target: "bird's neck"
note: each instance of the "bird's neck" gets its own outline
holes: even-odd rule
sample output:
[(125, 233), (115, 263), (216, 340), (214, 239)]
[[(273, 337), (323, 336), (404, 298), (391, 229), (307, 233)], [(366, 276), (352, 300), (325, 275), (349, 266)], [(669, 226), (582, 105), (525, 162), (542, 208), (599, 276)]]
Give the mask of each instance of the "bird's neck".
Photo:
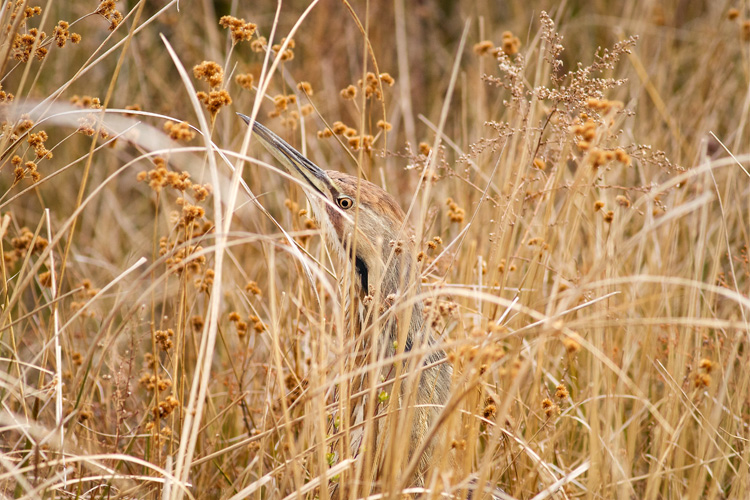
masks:
[(387, 353), (392, 354), (399, 342), (405, 343), (405, 350), (410, 350), (413, 345), (424, 341), (424, 304), (421, 297), (421, 288), (415, 266), (398, 257), (388, 268), (387, 273), (379, 273), (375, 270), (367, 267), (356, 258), (349, 269), (358, 278), (355, 282), (353, 298), (349, 296), (351, 289), (347, 290), (346, 304), (356, 303), (358, 331), (364, 331), (373, 325), (380, 333), (380, 340), (388, 344)]

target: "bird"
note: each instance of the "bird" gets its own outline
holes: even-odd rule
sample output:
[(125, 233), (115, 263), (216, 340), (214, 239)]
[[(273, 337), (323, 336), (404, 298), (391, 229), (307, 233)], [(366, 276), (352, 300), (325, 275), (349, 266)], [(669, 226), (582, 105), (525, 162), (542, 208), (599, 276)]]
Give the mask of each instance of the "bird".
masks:
[[(355, 331), (363, 332), (377, 315), (367, 304), (384, 304), (409, 298), (402, 314), (396, 314), (375, 323), (378, 327), (377, 337), (382, 360), (397, 354), (399, 336), (403, 342), (403, 351), (408, 353), (417, 348), (426, 353), (416, 366), (414, 362), (402, 365), (407, 370), (419, 370), (417, 375), (403, 379), (415, 381), (409, 395), (413, 416), (411, 423), (408, 463), (419, 453), (419, 459), (409, 477), (398, 479), (408, 486), (422, 486), (433, 461), (433, 454), (439, 434), (432, 429), (450, 396), (452, 366), (424, 316), (425, 304), (420, 298), (421, 280), (417, 267), (415, 244), (404, 230), (406, 215), (394, 197), (382, 188), (366, 180), (335, 170), (323, 170), (266, 127), (256, 121), (252, 126), (254, 136), (302, 187), (309, 202), (314, 219), (324, 235), (324, 239), (330, 253), (337, 256), (344, 269), (339, 275), (351, 280), (341, 288), (354, 291), (344, 299), (346, 304), (357, 303), (357, 313), (349, 320), (357, 322)], [(404, 411), (404, 395), (407, 383), (403, 383), (398, 411)], [(245, 115), (237, 113), (249, 126), (251, 119)], [(361, 443), (353, 439), (352, 447), (359, 447)], [(360, 450), (352, 449), (353, 456), (357, 456)]]

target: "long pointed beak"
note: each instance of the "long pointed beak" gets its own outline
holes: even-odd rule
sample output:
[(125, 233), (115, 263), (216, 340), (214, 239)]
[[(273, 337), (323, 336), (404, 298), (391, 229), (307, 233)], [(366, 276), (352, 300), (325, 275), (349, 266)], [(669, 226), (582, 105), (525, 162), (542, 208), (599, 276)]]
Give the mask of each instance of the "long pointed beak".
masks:
[[(333, 184), (326, 172), (305, 157), (277, 135), (257, 121), (253, 125), (253, 132), (266, 149), (282, 164), (291, 175), (299, 180), (303, 185), (314, 189), (327, 199), (329, 198)], [(246, 123), (250, 124), (250, 117), (243, 114), (237, 113)]]

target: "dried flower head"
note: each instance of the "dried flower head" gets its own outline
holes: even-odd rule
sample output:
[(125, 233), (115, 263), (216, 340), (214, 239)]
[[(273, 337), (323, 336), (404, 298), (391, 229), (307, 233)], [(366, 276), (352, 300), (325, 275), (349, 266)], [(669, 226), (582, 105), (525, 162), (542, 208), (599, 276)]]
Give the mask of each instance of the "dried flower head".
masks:
[(562, 400), (562, 399), (566, 399), (569, 395), (569, 393), (567, 389), (564, 384), (560, 384), (556, 386), (556, 388), (555, 397)]
[(460, 223), (464, 221), (465, 214), (465, 210), (457, 205), (451, 197), (446, 200), (446, 204), (449, 208), (447, 215), (451, 222)]
[(488, 40), (483, 41), (478, 43), (473, 46), (473, 50), (477, 55), (482, 56), (490, 54), (490, 53), (494, 47), (494, 43)]
[(392, 128), (392, 124), (384, 120), (379, 120), (377, 123), (377, 127), (382, 129), (387, 132), (388, 130), (389, 132)]
[(54, 29), (53, 34), (54, 39), (58, 47), (62, 48), (66, 45), (68, 38), (74, 43), (79, 43), (81, 39), (80, 35), (76, 33), (71, 33), (69, 30), (70, 25), (67, 21), (60, 20)]
[(257, 27), (257, 25), (235, 17), (227, 15), (221, 17), (219, 23), (221, 26), (230, 30), (233, 45), (242, 41), (250, 41)]
[(509, 31), (505, 31), (502, 35), (502, 41), (501, 46), (504, 53), (509, 56), (516, 54), (519, 50), (521, 45), (520, 39), (512, 34), (514, 33)]
[(219, 64), (213, 61), (203, 61), (203, 62), (193, 67), (193, 72), (195, 79), (204, 80), (208, 82), (211, 88), (219, 87), (223, 82), (223, 69)]
[(250, 73), (246, 73), (242, 74), (238, 74), (235, 78), (235, 82), (242, 88), (246, 90), (251, 90), (253, 86), (254, 76)]
[(245, 291), (252, 294), (253, 295), (258, 296), (262, 296), (262, 292), (260, 288), (256, 282), (254, 281), (250, 281), (246, 284), (245, 289)]
[(195, 137), (195, 133), (187, 122), (182, 122), (176, 123), (169, 120), (164, 125), (164, 130), (167, 132), (171, 139), (176, 140), (190, 141)]
[(357, 89), (354, 85), (350, 85), (345, 88), (341, 90), (340, 94), (343, 99), (347, 100), (351, 100), (355, 98), (357, 93)]
[(212, 91), (208, 93), (200, 91), (197, 94), (198, 99), (203, 103), (213, 118), (221, 108), (230, 104), (231, 104), (232, 100), (227, 90), (224, 89), (219, 91)]
[(549, 418), (555, 415), (560, 413), (559, 406), (549, 399), (550, 398), (545, 398), (542, 402), (542, 408), (545, 413), (546, 417)]
[(297, 84), (297, 89), (309, 96), (313, 95), (313, 91), (312, 87), (310, 83), (306, 81), (304, 81)]

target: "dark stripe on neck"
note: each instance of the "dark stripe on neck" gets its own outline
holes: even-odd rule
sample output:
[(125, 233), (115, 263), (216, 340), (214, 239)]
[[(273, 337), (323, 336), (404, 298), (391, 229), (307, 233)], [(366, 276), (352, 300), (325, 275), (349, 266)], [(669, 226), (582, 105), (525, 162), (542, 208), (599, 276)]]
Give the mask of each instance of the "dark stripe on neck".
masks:
[(355, 266), (357, 274), (359, 275), (362, 292), (366, 296), (369, 292), (369, 284), (368, 269), (364, 261), (358, 256), (357, 256), (355, 260)]

